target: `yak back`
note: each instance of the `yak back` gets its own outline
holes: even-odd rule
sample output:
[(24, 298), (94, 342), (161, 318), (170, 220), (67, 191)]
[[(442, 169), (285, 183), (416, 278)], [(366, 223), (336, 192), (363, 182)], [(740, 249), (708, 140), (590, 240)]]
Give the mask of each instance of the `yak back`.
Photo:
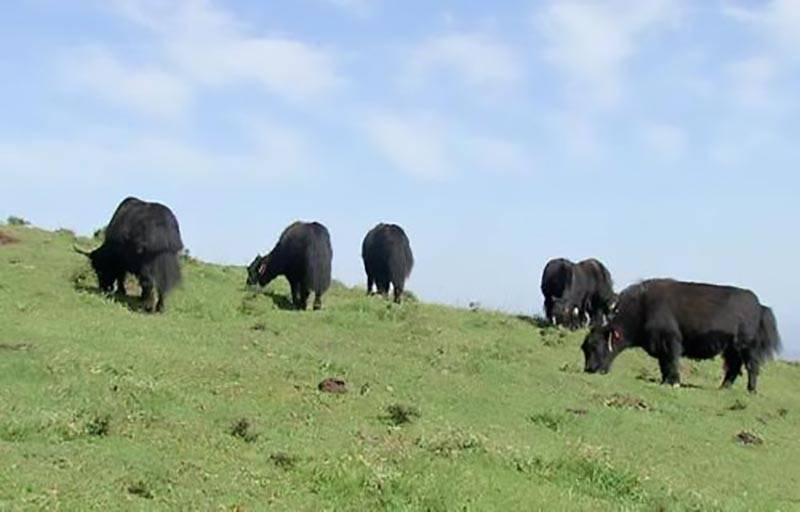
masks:
[(575, 264), (569, 260), (564, 258), (557, 258), (549, 260), (544, 269), (541, 282), (541, 290), (545, 298), (561, 298), (572, 285), (573, 275)]
[(610, 273), (604, 265), (598, 259), (590, 258), (580, 262), (575, 266), (571, 292), (575, 297), (576, 303), (580, 303), (580, 299), (584, 297), (592, 298), (596, 297), (605, 302), (610, 302), (614, 299), (613, 286), (613, 282)]
[(120, 203), (105, 230), (105, 243), (131, 249), (138, 254), (179, 253), (183, 248), (178, 221), (170, 209), (162, 204), (153, 202), (145, 202), (133, 197), (128, 197)]
[(748, 290), (734, 287), (663, 279), (652, 279), (630, 286), (620, 294), (616, 313), (610, 324), (620, 328), (633, 345), (641, 346), (650, 352), (658, 352), (658, 347), (647, 346), (657, 342), (648, 338), (647, 333), (666, 332), (678, 334), (683, 344), (686, 357), (703, 358), (712, 357), (720, 352), (725, 345), (735, 338), (739, 344), (751, 342), (756, 338), (762, 315), (762, 308), (755, 294)]
[(380, 223), (368, 232), (362, 244), (362, 257), (368, 272), (374, 272), (388, 277), (391, 281), (396, 283), (404, 281), (410, 274), (413, 268), (414, 262), (409, 240), (403, 229), (395, 224)]
[(286, 228), (282, 233), (276, 245), (268, 255), (268, 267), (270, 275), (285, 275), (291, 280), (303, 280), (310, 290), (321, 293), (329, 288), (331, 280), (331, 271), (332, 251), (329, 233), (326, 227), (316, 221), (308, 223), (297, 221)]

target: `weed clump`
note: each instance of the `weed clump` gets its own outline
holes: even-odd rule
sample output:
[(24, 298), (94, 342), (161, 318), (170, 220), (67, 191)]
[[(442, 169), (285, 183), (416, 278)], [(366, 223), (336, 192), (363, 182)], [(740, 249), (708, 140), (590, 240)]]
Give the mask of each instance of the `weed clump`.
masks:
[(617, 408), (638, 410), (641, 411), (650, 411), (651, 407), (642, 399), (634, 396), (615, 393), (604, 400), (604, 404), (608, 407)]
[(257, 441), (259, 434), (254, 431), (252, 425), (249, 420), (245, 418), (241, 418), (233, 423), (228, 432), (233, 436), (243, 440), (247, 443), (253, 443)]
[(451, 458), (464, 452), (472, 452), (484, 450), (485, 442), (483, 438), (475, 434), (459, 429), (451, 429), (429, 439), (421, 438), (417, 440), (416, 445), (438, 456)]
[(85, 426), (85, 430), (88, 435), (96, 437), (104, 437), (108, 435), (110, 427), (110, 418), (107, 414), (103, 416), (97, 416), (91, 419)]
[(564, 415), (544, 412), (546, 413), (538, 413), (530, 416), (529, 419), (533, 424), (541, 426), (555, 432), (561, 431), (568, 419)]
[(735, 435), (735, 439), (739, 442), (744, 445), (761, 445), (765, 442), (762, 437), (755, 433), (750, 431), (741, 431)]
[(733, 411), (738, 411), (743, 410), (747, 408), (747, 404), (742, 401), (737, 399), (732, 405), (728, 407), (728, 410)]
[(130, 494), (146, 499), (153, 499), (153, 495), (144, 482), (140, 480), (128, 486), (127, 490)]
[(395, 403), (386, 407), (387, 414), (386, 418), (393, 426), (398, 426), (410, 423), (421, 416), (419, 409), (417, 407), (410, 405)]
[(273, 464), (278, 467), (286, 471), (293, 469), (297, 463), (297, 457), (284, 452), (277, 452), (270, 455), (270, 459)]

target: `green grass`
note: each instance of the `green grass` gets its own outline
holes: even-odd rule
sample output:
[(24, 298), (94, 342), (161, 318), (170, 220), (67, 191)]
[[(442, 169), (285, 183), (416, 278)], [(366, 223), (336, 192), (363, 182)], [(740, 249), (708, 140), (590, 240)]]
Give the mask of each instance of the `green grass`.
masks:
[[(323, 312), (281, 310), (288, 287), (279, 281), (260, 294), (244, 289), (245, 269), (185, 261), (185, 284), (170, 297), (166, 315), (147, 316), (91, 290), (95, 284), (84, 258), (72, 252), (73, 234), (65, 229), (54, 233), (21, 226), (0, 226), (0, 230), (19, 242), (0, 245), (0, 510), (33, 509), (92, 510), (358, 510), (800, 510), (800, 368), (781, 361), (766, 366), (757, 396), (747, 394), (741, 381), (731, 391), (716, 390), (721, 376), (720, 361), (684, 362), (684, 380), (693, 386), (677, 390), (656, 384), (657, 362), (634, 350), (622, 355), (608, 377), (582, 374), (581, 333), (565, 333), (501, 313), (465, 310), (410, 301), (401, 306), (337, 285), (327, 295)], [(348, 393), (322, 394), (316, 385), (328, 376), (345, 380)], [(764, 442), (745, 444), (736, 436), (745, 430)]]

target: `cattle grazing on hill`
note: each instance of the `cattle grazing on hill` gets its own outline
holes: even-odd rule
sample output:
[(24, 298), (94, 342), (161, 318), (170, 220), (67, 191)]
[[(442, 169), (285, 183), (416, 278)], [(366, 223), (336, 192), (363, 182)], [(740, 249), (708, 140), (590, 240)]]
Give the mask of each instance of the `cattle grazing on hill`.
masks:
[(587, 336), (582, 346), (585, 357), (585, 371), (591, 373), (608, 373), (614, 359), (628, 347), (640, 347), (659, 361), (663, 384), (680, 385), (679, 358), (710, 359), (721, 353), (725, 364), (725, 375), (721, 387), (730, 387), (745, 366), (748, 374), (748, 391), (755, 392), (761, 363), (772, 358), (780, 349), (780, 341), (775, 318), (770, 308), (761, 305), (756, 295), (751, 291), (734, 287), (676, 281), (667, 279), (653, 279), (631, 286), (621, 293), (615, 313), (608, 325), (594, 328)]
[(97, 276), (100, 289), (107, 292), (113, 291), (115, 283), (117, 294), (125, 295), (125, 279), (127, 273), (135, 274), (141, 286), (145, 310), (149, 312), (162, 311), (166, 294), (180, 281), (181, 277), (178, 255), (183, 248), (178, 222), (171, 210), (162, 204), (142, 201), (133, 197), (128, 197), (120, 203), (105, 230), (103, 245), (92, 251), (87, 251), (76, 246), (74, 250), (88, 257)]
[(587, 259), (576, 264), (564, 258), (549, 260), (544, 269), (541, 282), (541, 290), (544, 297), (544, 307), (547, 320), (554, 324), (566, 326), (571, 329), (576, 329), (585, 325), (587, 320), (593, 325), (601, 325), (613, 309), (616, 296), (613, 291), (613, 283), (610, 273), (602, 263), (595, 259)]
[(367, 233), (362, 244), (362, 256), (367, 276), (367, 293), (372, 294), (373, 284), (377, 287), (377, 291), (384, 296), (388, 295), (390, 284), (393, 288), (394, 301), (400, 304), (403, 293), (405, 282), (412, 270), (414, 261), (408, 238), (402, 228), (394, 224), (388, 224), (380, 223)]
[(330, 286), (331, 276), (332, 250), (329, 233), (326, 227), (316, 222), (295, 222), (285, 229), (271, 252), (265, 256), (258, 255), (249, 266), (247, 283), (251, 285), (258, 283), (263, 287), (280, 275), (285, 276), (290, 283), (293, 306), (298, 309), (305, 310), (310, 292), (315, 294), (313, 306), (315, 310), (322, 309), (322, 296)]

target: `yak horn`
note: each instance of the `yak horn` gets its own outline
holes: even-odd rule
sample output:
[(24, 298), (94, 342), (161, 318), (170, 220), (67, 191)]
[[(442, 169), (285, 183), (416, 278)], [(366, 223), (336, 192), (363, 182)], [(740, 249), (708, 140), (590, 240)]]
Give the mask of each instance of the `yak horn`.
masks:
[(613, 336), (613, 331), (609, 333), (608, 340), (608, 348), (609, 352), (613, 352), (613, 342), (612, 344)]
[(73, 247), (74, 251), (80, 254), (88, 257), (91, 256), (92, 252), (81, 248), (75, 244)]

